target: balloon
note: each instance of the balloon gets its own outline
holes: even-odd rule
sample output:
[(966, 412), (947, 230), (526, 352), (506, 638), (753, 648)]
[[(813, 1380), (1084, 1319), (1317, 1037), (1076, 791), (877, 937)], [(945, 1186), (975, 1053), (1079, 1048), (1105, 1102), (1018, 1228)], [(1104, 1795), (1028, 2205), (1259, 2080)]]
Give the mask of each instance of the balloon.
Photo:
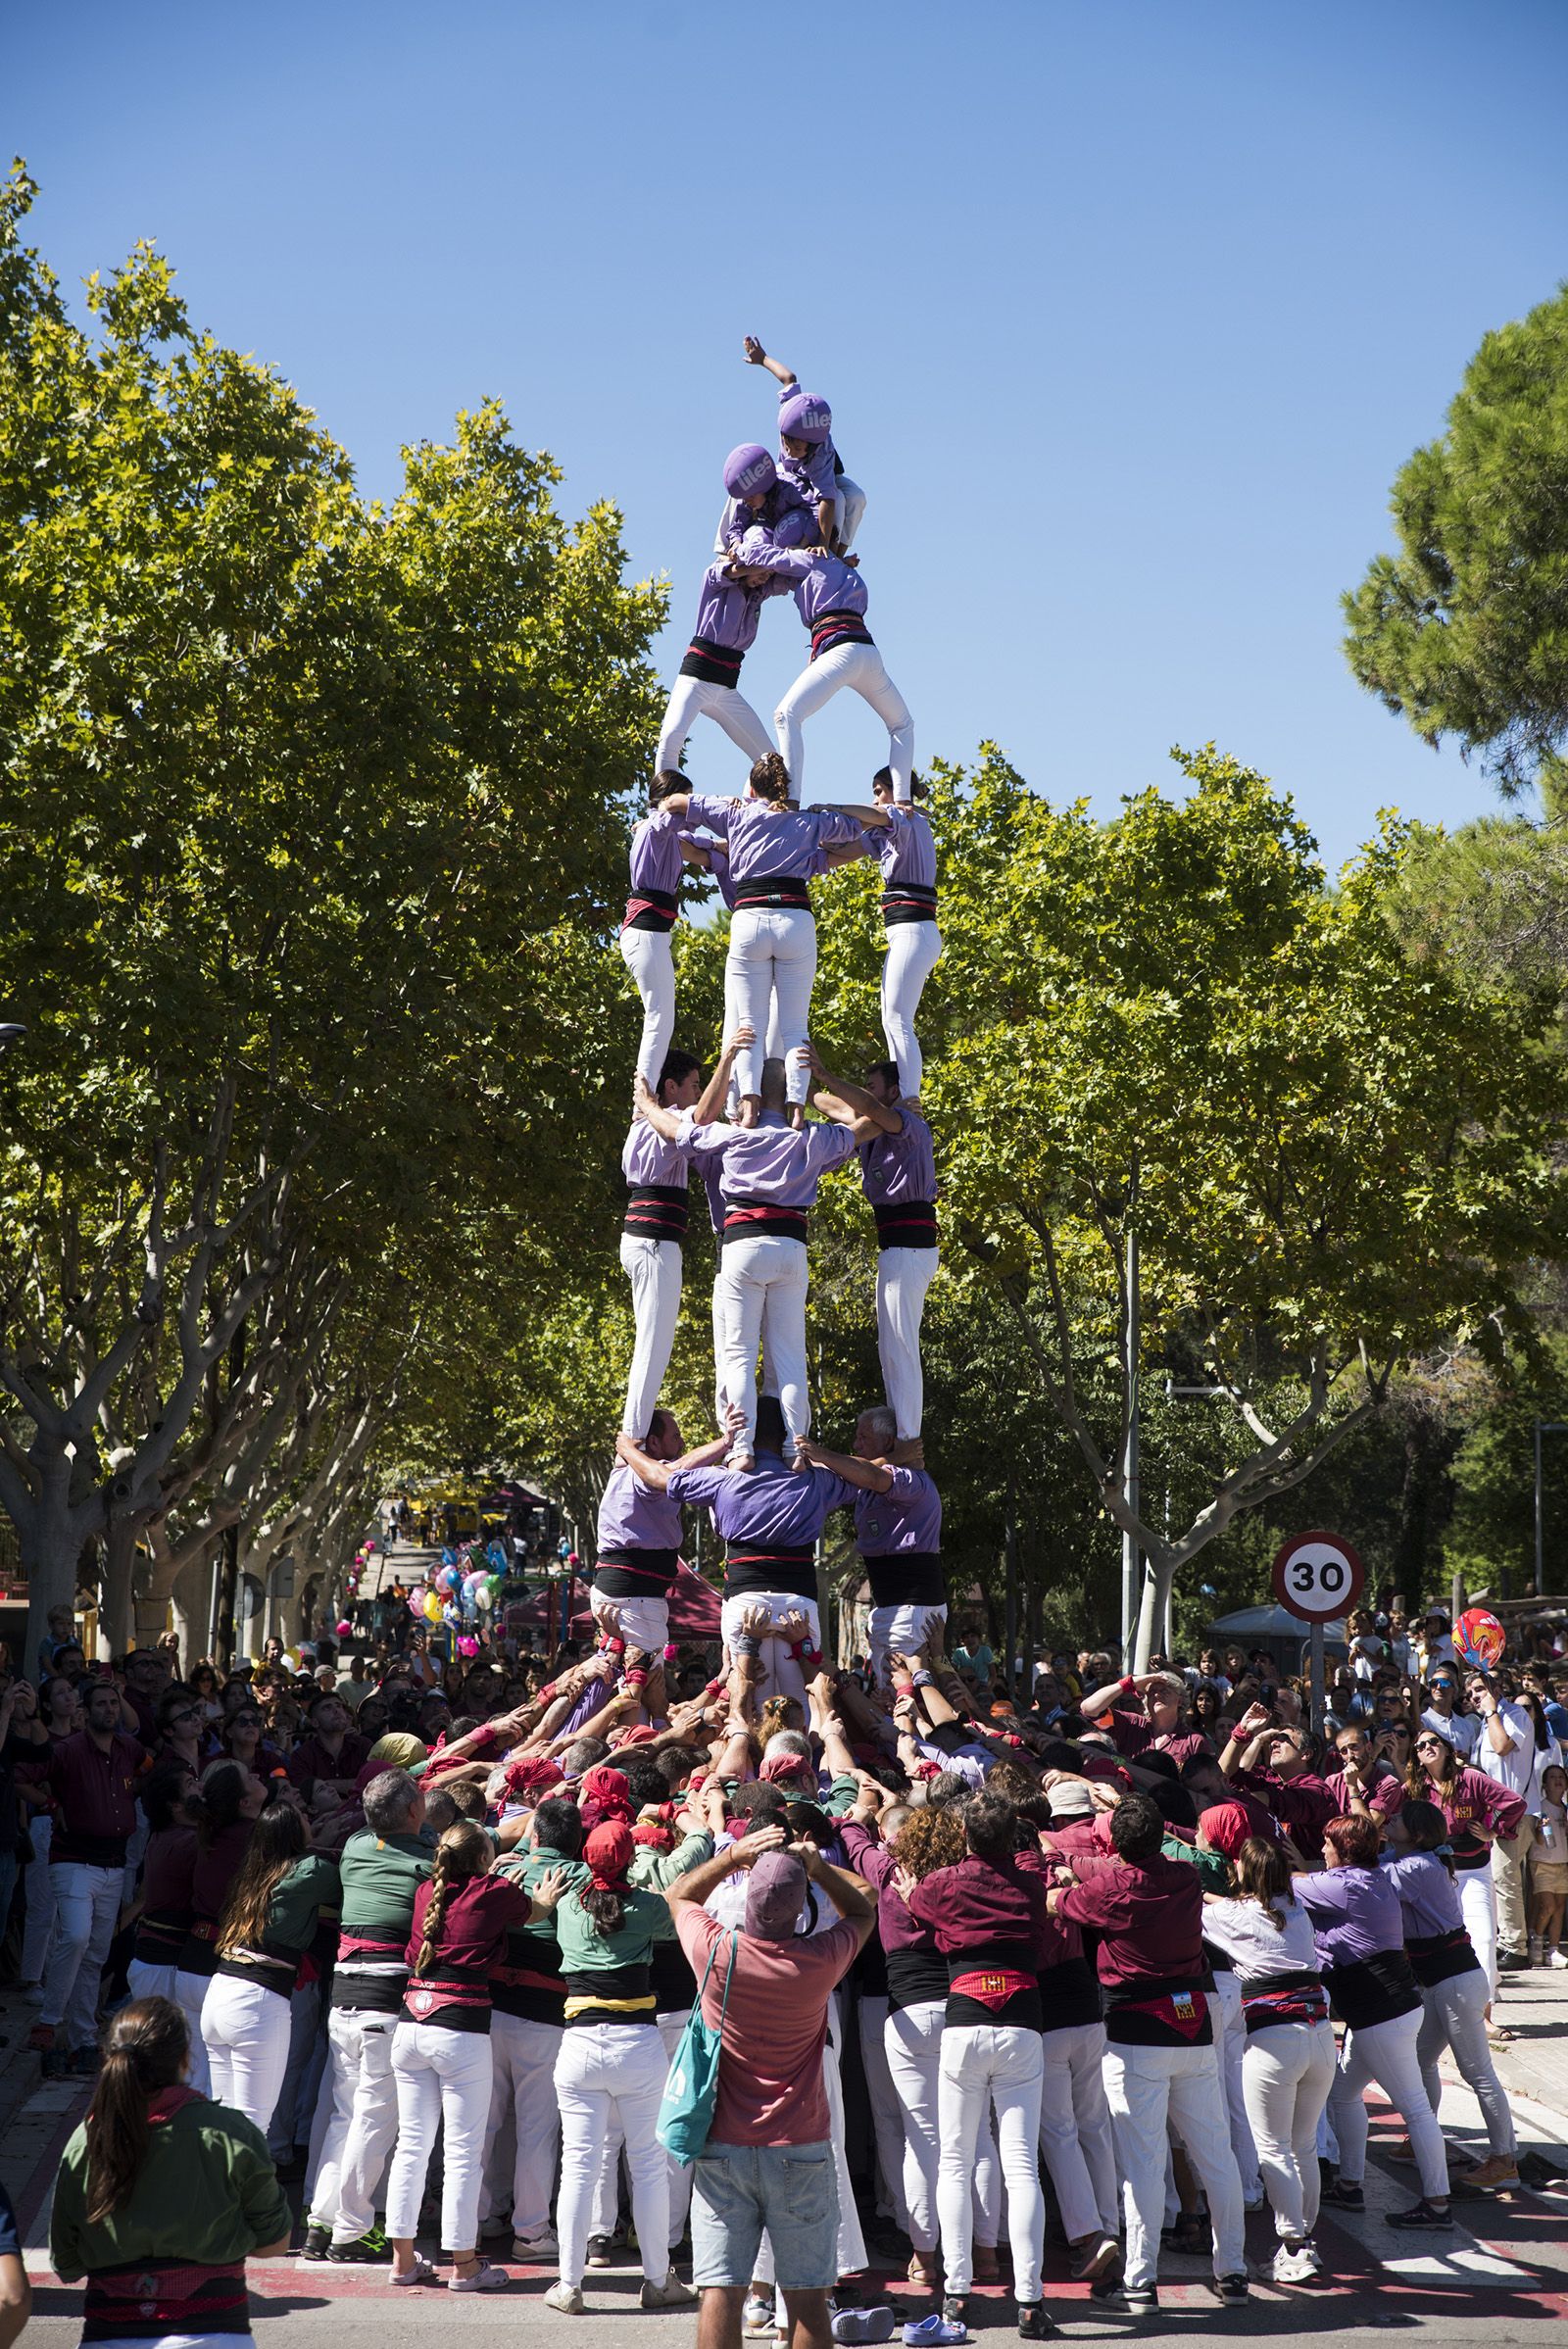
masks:
[(460, 1571), (455, 1564), (443, 1566), (436, 1578), (436, 1588), (443, 1591), (456, 1591), (460, 1587), (463, 1579)]
[(1492, 1672), (1500, 1660), (1506, 1647), (1506, 1633), (1498, 1618), (1483, 1608), (1472, 1608), (1460, 1614), (1453, 1626), (1454, 1644), (1463, 1661), (1472, 1668)]
[(425, 1599), (428, 1594), (423, 1590), (410, 1593), (408, 1600), (409, 1610), (416, 1620), (425, 1620)]
[(428, 1590), (424, 1593), (423, 1604), (423, 1612), (427, 1621), (433, 1624), (441, 1622), (443, 1612), (440, 1598), (434, 1590)]
[(457, 1643), (459, 1653), (467, 1658), (478, 1656), (480, 1645), (477, 1638), (470, 1634), (465, 1634), (459, 1637)]
[(336, 1628), (337, 1636), (341, 1639), (351, 1637), (353, 1629), (352, 1623), (345, 1619), (339, 1621)]

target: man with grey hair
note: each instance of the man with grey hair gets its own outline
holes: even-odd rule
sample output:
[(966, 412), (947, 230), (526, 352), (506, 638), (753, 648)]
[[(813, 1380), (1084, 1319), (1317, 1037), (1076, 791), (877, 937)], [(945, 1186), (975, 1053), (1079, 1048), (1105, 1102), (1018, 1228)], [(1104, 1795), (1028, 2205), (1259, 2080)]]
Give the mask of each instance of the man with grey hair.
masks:
[(948, 1616), (947, 1590), (940, 1551), (942, 1506), (933, 1479), (921, 1468), (901, 1464), (893, 1457), (898, 1432), (894, 1409), (884, 1404), (863, 1410), (857, 1423), (853, 1455), (837, 1454), (807, 1439), (804, 1458), (858, 1488), (855, 1505), (856, 1537), (870, 1591), (868, 1641), (872, 1671), (879, 1683), (888, 1680), (890, 1654), (913, 1654), (923, 1645), (929, 1621), (945, 1624)]
[[(665, 1890), (683, 1951), (703, 1985), (703, 2017), (720, 2035), (716, 2097), (709, 2143), (695, 2163), (692, 2204), (693, 2280), (703, 2293), (697, 2349), (740, 2349), (745, 2292), (755, 2274), (763, 2231), (770, 2239), (795, 2349), (831, 2349), (828, 2296), (837, 2272), (838, 2195), (823, 2061), (831, 1994), (869, 1937), (876, 1919), (876, 1898), (860, 1878), (831, 1864), (808, 1841), (787, 1848), (784, 1828), (769, 1824), (685, 1876)], [(702, 1904), (737, 1869), (749, 1870), (743, 1931), (726, 1930)], [(808, 1883), (826, 1894), (841, 1922), (812, 1935), (796, 1933)]]
[(1167, 1754), (1178, 1770), (1194, 1756), (1212, 1756), (1214, 1749), (1208, 1737), (1194, 1730), (1186, 1716), (1187, 1685), (1178, 1673), (1157, 1670), (1138, 1677), (1128, 1676), (1085, 1693), (1079, 1706), (1084, 1719), (1108, 1732), (1119, 1754), (1129, 1761), (1152, 1749)]
[(389, 2262), (390, 2245), (374, 2219), (377, 2188), (397, 2134), (397, 2098), (391, 2064), (392, 2040), (408, 1978), (407, 1954), (417, 1887), (432, 1872), (435, 1839), (426, 1827), (424, 1789), (403, 1770), (389, 1769), (368, 1782), (362, 1797), (367, 1827), (346, 1841), (340, 1860), (342, 1894), (338, 1948), (328, 2022), (329, 2060), (320, 2094), (331, 2110), (308, 2191), (304, 2259), (360, 2262)]

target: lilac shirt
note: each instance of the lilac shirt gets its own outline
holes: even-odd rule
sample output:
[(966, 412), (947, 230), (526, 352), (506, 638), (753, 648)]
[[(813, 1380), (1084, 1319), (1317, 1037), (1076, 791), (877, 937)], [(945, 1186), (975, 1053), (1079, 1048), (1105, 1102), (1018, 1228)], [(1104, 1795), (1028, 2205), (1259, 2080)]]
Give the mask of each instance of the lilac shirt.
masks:
[(759, 1448), (753, 1472), (735, 1471), (722, 1466), (675, 1471), (668, 1480), (668, 1497), (710, 1509), (716, 1531), (726, 1540), (786, 1548), (807, 1548), (819, 1539), (828, 1514), (856, 1498), (856, 1488), (825, 1470), (797, 1471), (786, 1466), (780, 1456)]
[(892, 820), (888, 827), (877, 832), (873, 843), (886, 885), (899, 882), (934, 889), (937, 879), (937, 858), (931, 827), (923, 813), (894, 804), (889, 810)]
[(630, 877), (633, 894), (651, 888), (672, 896), (678, 891), (683, 864), (680, 849), (682, 819), (662, 807), (638, 822), (632, 833), (630, 853)]
[(605, 1486), (598, 1517), (597, 1535), (600, 1551), (612, 1548), (678, 1549), (681, 1542), (681, 1511), (678, 1501), (648, 1487), (624, 1461), (617, 1461)]
[(694, 635), (710, 643), (743, 653), (750, 649), (756, 639), (762, 605), (772, 597), (787, 591), (783, 581), (763, 587), (751, 587), (725, 577), (725, 565), (715, 562), (703, 576)]
[(1321, 1963), (1326, 1966), (1359, 1962), (1385, 1951), (1402, 1950), (1404, 1931), (1398, 1893), (1385, 1872), (1349, 1866), (1321, 1871), (1293, 1881), (1296, 1898), (1312, 1918)]
[(623, 1148), (621, 1163), (626, 1183), (636, 1187), (655, 1185), (684, 1189), (688, 1186), (688, 1155), (680, 1143), (667, 1141), (640, 1117), (633, 1122)]
[[(721, 841), (708, 837), (700, 843), (708, 852), (710, 861), (710, 871), (723, 903), (733, 911), (736, 904), (737, 887), (731, 871), (728, 849)], [(825, 852), (819, 850), (810, 860), (809, 873), (812, 878), (818, 877), (829, 869)]]
[(1383, 1859), (1378, 1872), (1394, 1884), (1398, 1898), (1405, 1936), (1418, 1938), (1446, 1933), (1462, 1927), (1463, 1921), (1459, 1892), (1443, 1862), (1427, 1851)]
[(797, 1133), (779, 1112), (763, 1111), (760, 1124), (751, 1130), (722, 1125), (697, 1126), (690, 1111), (683, 1117), (681, 1141), (699, 1165), (717, 1156), (721, 1164), (719, 1191), (726, 1200), (763, 1200), (778, 1206), (808, 1209), (815, 1202), (820, 1176), (845, 1163), (857, 1149), (850, 1128), (834, 1124), (812, 1124)]
[(886, 1494), (859, 1490), (855, 1503), (856, 1542), (862, 1556), (895, 1556), (906, 1552), (932, 1553), (939, 1549), (942, 1512), (940, 1496), (932, 1478), (924, 1471), (898, 1464), (890, 1469), (894, 1485)]
[(873, 1206), (934, 1200), (938, 1194), (932, 1131), (925, 1119), (906, 1105), (900, 1104), (903, 1126), (899, 1134), (878, 1133), (872, 1140), (858, 1146), (864, 1194)]
[(748, 533), (760, 532), (781, 547), (814, 545), (820, 538), (814, 511), (791, 480), (781, 478), (757, 510), (739, 499), (731, 499), (726, 502), (719, 528), (720, 544), (731, 553)]
[(792, 585), (802, 621), (809, 630), (820, 615), (830, 612), (850, 612), (863, 615), (869, 603), (865, 582), (837, 557), (823, 550), (781, 546), (764, 532), (753, 529), (746, 534), (739, 551), (739, 559), (750, 565), (763, 568)]
[[(831, 436), (818, 445), (808, 445), (805, 458), (793, 458), (782, 448), (782, 435), (777, 466), (778, 473), (813, 502), (836, 498), (838, 486), (835, 445)], [(802, 393), (799, 381), (779, 387), (779, 408)]]
[(821, 867), (814, 861), (827, 847), (859, 839), (862, 831), (858, 819), (827, 809), (780, 809), (773, 813), (770, 803), (749, 798), (719, 798), (694, 794), (689, 801), (686, 821), (704, 826), (727, 844), (732, 884), (739, 885), (752, 878), (808, 878)]

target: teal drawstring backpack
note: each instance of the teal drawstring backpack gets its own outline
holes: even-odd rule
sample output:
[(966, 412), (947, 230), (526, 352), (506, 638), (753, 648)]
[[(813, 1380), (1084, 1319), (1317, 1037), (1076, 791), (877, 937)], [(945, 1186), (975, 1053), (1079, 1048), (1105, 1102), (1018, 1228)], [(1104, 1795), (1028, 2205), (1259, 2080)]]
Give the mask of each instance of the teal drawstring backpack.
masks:
[(715, 2106), (722, 2027), (733, 1978), (738, 1929), (732, 1929), (718, 2028), (708, 2027), (703, 2016), (703, 1997), (722, 1937), (714, 1942), (681, 2039), (673, 2056), (661, 2106), (656, 2134), (664, 2150), (685, 2166), (695, 2161), (706, 2149)]

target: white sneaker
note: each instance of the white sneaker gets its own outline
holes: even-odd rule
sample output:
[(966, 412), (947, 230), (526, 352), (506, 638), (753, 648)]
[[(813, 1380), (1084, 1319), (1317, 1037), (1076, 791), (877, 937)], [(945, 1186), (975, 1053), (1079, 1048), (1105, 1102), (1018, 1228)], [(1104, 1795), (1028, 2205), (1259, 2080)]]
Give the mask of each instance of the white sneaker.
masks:
[(518, 2234), (514, 2237), (511, 2256), (514, 2262), (525, 2264), (554, 2260), (559, 2254), (559, 2240), (554, 2228), (547, 2225), (541, 2228), (527, 2234)]
[(773, 2306), (771, 2301), (759, 2295), (747, 2296), (743, 2306), (743, 2332), (751, 2336), (766, 2335), (773, 2330)]
[(1559, 1970), (1568, 1969), (1568, 1957), (1560, 1947), (1553, 1947), (1547, 1958), (1547, 1964), (1550, 1969)]
[(560, 2313), (574, 2316), (580, 2316), (586, 2313), (585, 2300), (580, 2287), (570, 2286), (563, 2281), (559, 2281), (544, 2294), (544, 2303)]
[(1315, 2253), (1306, 2245), (1293, 2247), (1281, 2242), (1276, 2251), (1272, 2265), (1272, 2280), (1277, 2284), (1298, 2284), (1311, 2280), (1318, 2274), (1318, 2263)]
[(640, 2305), (643, 2310), (650, 2311), (694, 2307), (697, 2303), (698, 2293), (681, 2280), (672, 2269), (662, 2281), (657, 2283), (645, 2278), (641, 2286)]

